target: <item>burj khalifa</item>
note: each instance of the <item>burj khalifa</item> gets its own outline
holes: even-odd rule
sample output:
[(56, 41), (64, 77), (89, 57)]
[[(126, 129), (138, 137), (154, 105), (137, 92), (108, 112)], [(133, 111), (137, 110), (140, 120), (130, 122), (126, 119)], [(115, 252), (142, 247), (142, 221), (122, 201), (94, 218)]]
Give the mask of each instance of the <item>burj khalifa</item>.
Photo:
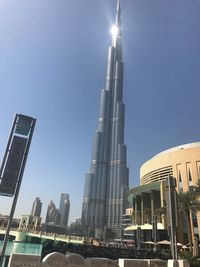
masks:
[(123, 68), (122, 55), (121, 32), (121, 13), (120, 2), (118, 0), (115, 24), (112, 28), (112, 44), (108, 49), (108, 53), (106, 77), (105, 88), (101, 90), (99, 114), (98, 123), (98, 127), (94, 134), (90, 171), (86, 174), (82, 210), (82, 223), (86, 233), (90, 236), (104, 238), (109, 233), (119, 237), (120, 234), (122, 215), (125, 211), (126, 205), (126, 193), (129, 184), (127, 163), (126, 160), (126, 146), (124, 143), (124, 129), (125, 107), (123, 100)]

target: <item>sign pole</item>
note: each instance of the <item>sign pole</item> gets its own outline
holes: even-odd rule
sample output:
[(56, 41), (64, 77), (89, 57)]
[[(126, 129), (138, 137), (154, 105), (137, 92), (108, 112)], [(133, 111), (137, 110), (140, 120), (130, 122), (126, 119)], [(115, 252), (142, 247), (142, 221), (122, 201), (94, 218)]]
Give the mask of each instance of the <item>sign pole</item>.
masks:
[[(27, 138), (27, 142), (23, 157), (19, 173), (15, 191), (12, 205), (9, 217), (5, 234), (3, 242), (2, 251), (1, 249), (0, 267), (4, 267), (3, 266), (4, 257), (8, 239), (12, 221), (13, 219), (14, 214), (19, 193), (23, 175), (28, 154), (30, 146), (36, 121), (37, 120), (32, 118), (32, 125), (31, 123), (29, 138)], [(16, 123), (17, 119), (20, 115), (17, 114), (15, 118), (11, 132), (9, 139), (9, 143), (10, 143)], [(4, 159), (3, 163), (6, 161)], [(8, 151), (8, 147), (7, 145), (7, 149)], [(4, 164), (2, 164), (3, 167)]]

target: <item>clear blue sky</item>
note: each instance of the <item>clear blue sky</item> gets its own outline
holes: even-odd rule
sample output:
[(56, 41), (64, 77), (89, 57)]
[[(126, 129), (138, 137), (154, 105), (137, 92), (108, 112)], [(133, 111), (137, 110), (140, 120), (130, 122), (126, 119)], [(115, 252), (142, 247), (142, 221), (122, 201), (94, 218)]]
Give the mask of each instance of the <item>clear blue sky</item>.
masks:
[[(100, 90), (104, 87), (107, 48), (110, 43), (110, 28), (114, 20), (117, 0), (0, 0), (0, 143), (0, 159), (2, 159), (14, 114), (19, 113), (35, 117), (37, 121), (32, 143), (24, 175), (15, 216), (30, 213), (33, 200), (38, 196), (43, 202), (43, 217), (45, 217), (47, 205), (52, 199), (58, 207), (61, 192), (69, 193), (71, 201), (70, 221), (80, 217), (83, 193), (85, 174), (89, 169), (93, 133), (97, 126)], [(200, 0), (121, 0), (122, 12), (123, 55), (125, 67), (124, 82), (124, 100), (126, 107), (125, 144), (127, 144), (128, 162), (130, 169), (130, 186), (139, 185), (139, 169), (142, 164), (156, 154), (168, 148), (190, 142), (200, 141), (200, 36)], [(11, 202), (10, 198), (0, 197), (0, 213), (8, 213)]]

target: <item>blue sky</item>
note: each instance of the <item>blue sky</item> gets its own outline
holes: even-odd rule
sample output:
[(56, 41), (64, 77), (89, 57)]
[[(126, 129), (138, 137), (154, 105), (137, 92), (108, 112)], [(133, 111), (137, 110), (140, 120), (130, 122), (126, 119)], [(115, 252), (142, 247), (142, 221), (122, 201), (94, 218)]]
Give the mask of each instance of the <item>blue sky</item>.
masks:
[[(14, 114), (19, 113), (35, 117), (37, 121), (16, 210), (15, 217), (30, 213), (33, 200), (38, 196), (43, 202), (42, 216), (45, 217), (47, 205), (52, 199), (58, 207), (61, 192), (69, 193), (71, 201), (70, 221), (80, 218), (85, 174), (89, 169), (93, 133), (97, 126), (100, 90), (104, 88), (107, 48), (111, 41), (110, 28), (114, 20), (117, 0), (0, 0), (0, 86), (1, 90), (0, 107), (0, 159), (2, 160)], [(200, 0), (121, 0), (122, 11), (123, 59), (125, 65), (124, 82), (124, 101), (126, 109), (125, 142), (127, 146), (128, 164), (130, 168), (130, 186), (139, 185), (139, 169), (142, 164), (156, 154), (171, 147), (200, 140), (199, 106), (200, 92), (200, 52)], [(8, 213), (12, 198), (0, 197), (0, 213)]]

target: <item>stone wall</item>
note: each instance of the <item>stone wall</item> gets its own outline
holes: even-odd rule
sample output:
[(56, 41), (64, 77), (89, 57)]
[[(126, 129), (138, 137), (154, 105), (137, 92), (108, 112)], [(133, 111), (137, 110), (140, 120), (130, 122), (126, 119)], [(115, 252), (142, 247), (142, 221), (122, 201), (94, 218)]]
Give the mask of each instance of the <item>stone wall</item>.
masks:
[(9, 260), (8, 267), (175, 267), (189, 267), (189, 262), (185, 260), (179, 260), (175, 261), (171, 260), (165, 261), (157, 259), (119, 259), (118, 261), (105, 258), (88, 258), (84, 259), (80, 254), (74, 253), (66, 253), (65, 255), (58, 252), (54, 252), (45, 256), (41, 262), (40, 256), (32, 255), (16, 254), (12, 254)]
[(66, 253), (66, 255), (63, 254), (58, 252), (54, 252), (45, 256), (41, 262), (41, 260), (40, 256), (30, 255), (16, 254), (12, 254), (9, 261), (8, 267), (62, 267), (119, 267), (116, 261), (108, 259), (100, 258), (90, 258), (84, 259), (80, 254), (72, 253)]

